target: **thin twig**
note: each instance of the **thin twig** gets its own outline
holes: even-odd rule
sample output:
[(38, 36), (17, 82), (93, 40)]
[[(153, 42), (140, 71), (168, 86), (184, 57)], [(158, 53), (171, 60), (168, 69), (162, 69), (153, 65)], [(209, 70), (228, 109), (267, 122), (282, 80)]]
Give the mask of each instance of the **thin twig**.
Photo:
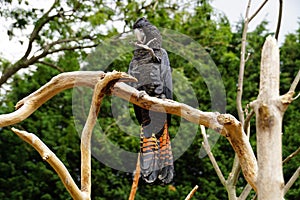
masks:
[(252, 189), (251, 185), (249, 184), (247, 184), (243, 190), (241, 194), (238, 198), (238, 200), (246, 200), (246, 199), (251, 191)]
[(137, 189), (140, 176), (140, 154), (138, 154), (138, 158), (137, 160), (135, 173), (132, 185), (130, 194), (129, 199), (130, 200), (134, 200)]
[(289, 91), (291, 92), (295, 92), (295, 90), (300, 80), (300, 70), (299, 70), (294, 80), (293, 81), (293, 82), (290, 87)]
[(247, 116), (244, 123), (244, 131), (246, 132), (250, 124), (250, 121), (252, 117), (253, 117), (255, 113), (254, 110), (251, 110), (251, 111)]
[(205, 127), (202, 125), (200, 125), (201, 133), (203, 137), (204, 143), (203, 141), (203, 146), (205, 150), (207, 153), (208, 157), (209, 157), (214, 168), (221, 182), (225, 187), (226, 185), (226, 181), (224, 177), (220, 168), (219, 167), (215, 158), (211, 152), (210, 146), (207, 138)]
[(282, 16), (283, 5), (283, 1), (281, 0), (279, 0), (279, 11), (277, 25), (275, 36), (276, 40), (278, 41), (279, 34), (281, 26)]
[(257, 15), (267, 2), (269, 0), (265, 0), (256, 11), (256, 13), (255, 11), (249, 19), (248, 22), (252, 22), (250, 21)]
[(299, 98), (300, 96), (300, 92), (296, 97), (292, 98), (292, 102), (293, 101)]
[(231, 172), (228, 177), (227, 180), (227, 185), (231, 185), (232, 186), (236, 185), (236, 184), (238, 180), (239, 174), (241, 170), (241, 168), (238, 157), (235, 153), (235, 157), (234, 159), (232, 168)]
[(187, 196), (185, 199), (186, 200), (190, 200), (198, 188), (198, 186), (197, 184)]
[(65, 70), (60, 67), (51, 63), (43, 61), (38, 61), (35, 63), (38, 63), (49, 66), (50, 67), (57, 70), (58, 71), (62, 73), (65, 72), (63, 71)]
[(243, 126), (244, 122), (244, 114), (242, 106), (243, 85), (244, 74), (245, 62), (246, 41), (247, 37), (248, 25), (249, 21), (248, 17), (250, 9), (251, 4), (251, 0), (249, 0), (248, 3), (245, 16), (244, 28), (243, 29), (242, 38), (241, 51), (240, 60), (239, 75), (238, 80), (237, 95), (236, 100), (237, 104), (237, 108), (239, 119)]
[(292, 176), (286, 184), (284, 188), (284, 194), (288, 193), (287, 192), (291, 187), (300, 175), (300, 167), (298, 167), (294, 174)]
[(282, 163), (284, 164), (291, 160), (291, 159), (297, 155), (300, 151), (300, 146), (299, 148), (287, 157), (284, 159)]

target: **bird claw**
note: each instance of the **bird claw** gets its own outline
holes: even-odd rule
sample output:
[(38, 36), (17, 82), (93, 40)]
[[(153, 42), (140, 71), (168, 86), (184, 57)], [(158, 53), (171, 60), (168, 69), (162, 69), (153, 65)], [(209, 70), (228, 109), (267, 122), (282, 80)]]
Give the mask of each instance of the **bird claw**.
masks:
[(157, 56), (155, 54), (154, 59), (154, 60), (160, 63), (161, 61), (161, 59)]
[(138, 100), (148, 94), (144, 91), (139, 91), (137, 99), (138, 99)]
[(164, 100), (167, 99), (165, 94), (161, 94), (160, 97), (163, 101)]
[(149, 42), (145, 45), (148, 46), (154, 41), (158, 39), (156, 38), (154, 38), (149, 41), (147, 41)]

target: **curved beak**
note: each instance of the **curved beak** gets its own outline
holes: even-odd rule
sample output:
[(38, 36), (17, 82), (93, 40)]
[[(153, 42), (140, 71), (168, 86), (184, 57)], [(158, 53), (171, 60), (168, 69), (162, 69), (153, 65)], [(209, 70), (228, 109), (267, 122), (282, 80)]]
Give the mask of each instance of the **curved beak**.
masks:
[(146, 37), (142, 29), (140, 29), (136, 28), (135, 30), (134, 28), (134, 33), (137, 39), (138, 43), (144, 44), (146, 40)]

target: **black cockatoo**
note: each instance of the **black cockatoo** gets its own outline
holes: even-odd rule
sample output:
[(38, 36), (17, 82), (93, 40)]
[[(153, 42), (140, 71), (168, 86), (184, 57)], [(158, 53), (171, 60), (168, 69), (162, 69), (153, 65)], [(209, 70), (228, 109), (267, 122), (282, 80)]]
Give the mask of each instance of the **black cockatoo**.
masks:
[[(146, 92), (148, 95), (160, 98), (172, 99), (172, 74), (167, 52), (162, 47), (162, 38), (158, 29), (145, 18), (143, 17), (136, 21), (133, 27), (137, 40), (133, 58), (129, 67), (129, 74), (137, 78), (138, 82), (130, 84), (138, 90)], [(140, 159), (141, 177), (148, 183), (159, 182), (162, 184), (166, 184), (172, 181), (174, 174), (173, 157), (171, 147), (171, 143), (168, 128), (170, 124), (170, 114), (149, 111), (134, 105), (135, 113), (138, 121), (141, 125), (141, 130)]]

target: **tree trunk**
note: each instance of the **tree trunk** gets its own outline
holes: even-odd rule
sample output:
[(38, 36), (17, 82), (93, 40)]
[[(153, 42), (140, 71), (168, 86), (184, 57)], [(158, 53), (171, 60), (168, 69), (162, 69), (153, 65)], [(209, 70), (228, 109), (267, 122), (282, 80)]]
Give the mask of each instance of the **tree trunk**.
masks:
[(280, 72), (279, 63), (279, 49), (277, 45), (277, 42), (273, 37), (268, 36), (262, 50), (260, 80), (260, 88), (258, 97), (256, 101), (252, 103), (254, 109), (256, 114), (257, 147), (258, 169), (257, 186), (258, 200), (282, 200), (284, 195), (283, 190), (284, 186), (284, 182), (282, 168), (282, 120), (285, 108), (280, 99), (279, 90), (279, 76)]

